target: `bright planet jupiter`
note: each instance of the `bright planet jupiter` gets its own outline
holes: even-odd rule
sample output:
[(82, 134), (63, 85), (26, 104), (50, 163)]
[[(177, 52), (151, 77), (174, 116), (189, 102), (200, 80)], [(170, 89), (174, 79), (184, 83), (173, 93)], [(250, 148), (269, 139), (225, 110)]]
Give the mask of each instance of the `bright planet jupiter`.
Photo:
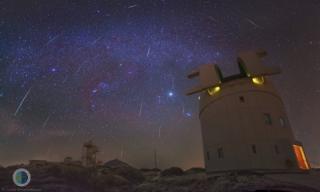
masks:
[(179, 166), (184, 168), (203, 165), (200, 126), (198, 118), (198, 96), (190, 97), (185, 96), (185, 90), (193, 84), (185, 77), (191, 70), (202, 64), (209, 63), (218, 63), (226, 76), (237, 72), (236, 59), (238, 51), (258, 48), (262, 48), (269, 52), (264, 64), (281, 66), (282, 74), (274, 77), (273, 81), (284, 101), (290, 122), (297, 139), (301, 141), (312, 165), (319, 166), (320, 158), (319, 122), (320, 104), (320, 2), (315, 0), (223, 1), (142, 0), (118, 1), (36, 1), (1, 0), (0, 6), (0, 164), (6, 165), (26, 162), (31, 159), (44, 159), (52, 161), (61, 161), (66, 155), (80, 160), (82, 143), (92, 138), (100, 149), (98, 160), (105, 161), (117, 158), (138, 167), (153, 167), (153, 152), (157, 151), (160, 168)]

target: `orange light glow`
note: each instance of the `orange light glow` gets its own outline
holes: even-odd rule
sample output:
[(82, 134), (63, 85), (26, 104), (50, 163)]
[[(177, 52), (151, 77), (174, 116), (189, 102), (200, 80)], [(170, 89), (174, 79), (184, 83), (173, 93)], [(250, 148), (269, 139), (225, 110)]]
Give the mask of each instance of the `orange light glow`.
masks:
[(297, 145), (293, 145), (294, 152), (298, 163), (298, 165), (300, 169), (306, 170), (310, 169), (309, 165), (308, 163), (303, 149), (302, 146)]

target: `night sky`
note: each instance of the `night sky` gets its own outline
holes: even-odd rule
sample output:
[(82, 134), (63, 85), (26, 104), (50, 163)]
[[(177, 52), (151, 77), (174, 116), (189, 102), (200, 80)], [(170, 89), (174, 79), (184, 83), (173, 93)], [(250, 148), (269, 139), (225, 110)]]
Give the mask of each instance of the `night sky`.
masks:
[(203, 160), (197, 96), (185, 97), (185, 91), (195, 83), (186, 79), (186, 75), (197, 66), (207, 63), (218, 63), (225, 76), (237, 73), (236, 59), (238, 51), (259, 48), (267, 49), (268, 55), (264, 64), (281, 66), (283, 73), (272, 78), (284, 101), (291, 125), (298, 140), (304, 143), (305, 149), (311, 163), (320, 165), (320, 131), (319, 127), (320, 103), (320, 2), (316, 0), (296, 0), (240, 1), (162, 0), (126, 1), (122, 0), (88, 1), (67, 0), (47, 1), (0, 0), (0, 164), (4, 165), (26, 162), (30, 159), (46, 159), (52, 161), (61, 161), (66, 155), (80, 160), (82, 143), (92, 138), (101, 151), (97, 158), (103, 161), (118, 158), (138, 167), (153, 167), (153, 151), (158, 150), (159, 167), (178, 166), (185, 168), (193, 166), (203, 166)]

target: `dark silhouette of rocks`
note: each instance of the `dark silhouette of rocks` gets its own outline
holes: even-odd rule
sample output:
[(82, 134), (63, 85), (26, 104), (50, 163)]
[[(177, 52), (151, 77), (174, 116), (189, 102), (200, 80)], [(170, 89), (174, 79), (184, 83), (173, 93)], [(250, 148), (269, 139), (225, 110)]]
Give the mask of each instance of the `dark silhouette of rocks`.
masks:
[(267, 191), (306, 192), (320, 192), (320, 171), (315, 169), (305, 173), (279, 174), (265, 175), (252, 172), (237, 172), (225, 173), (218, 175), (206, 175), (203, 168), (192, 168), (185, 171), (177, 167), (166, 169), (161, 172), (157, 169), (137, 169), (122, 161), (115, 159), (100, 166), (92, 167), (85, 167), (81, 165), (72, 163), (35, 161), (27, 165), (19, 165), (0, 168), (0, 185), (3, 192), (7, 189), (17, 189), (12, 180), (12, 173), (18, 168), (26, 168), (32, 175), (31, 183), (25, 188), (39, 189), (46, 192), (128, 192), (149, 192), (153, 191), (158, 192), (232, 192)]
[(161, 176), (165, 177), (166, 176), (179, 176), (184, 175), (184, 172), (181, 168), (177, 167), (172, 167), (167, 169), (166, 169), (161, 172)]
[(145, 172), (161, 172), (161, 170), (157, 168), (147, 169), (149, 168), (141, 168), (140, 171)]
[(205, 173), (205, 169), (203, 168), (197, 167), (193, 167), (195, 168), (191, 168), (185, 171), (186, 174), (194, 174), (201, 173)]
[(126, 163), (123, 162), (117, 159), (115, 159), (105, 163), (101, 169), (104, 171), (108, 172), (109, 171), (110, 173), (118, 175), (128, 180), (129, 182), (134, 183), (142, 183), (145, 179), (143, 175), (139, 169), (134, 168)]
[(117, 159), (113, 159), (115, 160), (111, 160), (105, 163), (104, 166), (105, 167), (113, 169), (121, 168), (126, 167), (126, 168), (131, 167), (131, 166), (126, 163), (121, 161)]

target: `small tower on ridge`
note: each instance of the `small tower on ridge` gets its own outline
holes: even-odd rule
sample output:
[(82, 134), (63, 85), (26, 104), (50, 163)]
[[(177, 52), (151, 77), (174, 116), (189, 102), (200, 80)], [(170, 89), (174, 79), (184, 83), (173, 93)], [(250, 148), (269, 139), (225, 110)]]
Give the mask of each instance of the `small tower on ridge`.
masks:
[(97, 165), (97, 161), (96, 156), (99, 151), (98, 147), (94, 144), (92, 140), (91, 140), (87, 142), (86, 141), (83, 145), (82, 152), (82, 164), (87, 167), (95, 167)]

